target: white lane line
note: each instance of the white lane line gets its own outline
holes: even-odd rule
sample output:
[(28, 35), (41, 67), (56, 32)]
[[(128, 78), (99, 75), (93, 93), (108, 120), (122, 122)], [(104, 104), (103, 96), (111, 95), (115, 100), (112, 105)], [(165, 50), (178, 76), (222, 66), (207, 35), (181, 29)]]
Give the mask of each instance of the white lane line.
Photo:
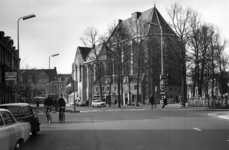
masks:
[(193, 129), (198, 131), (202, 131), (202, 130), (197, 128), (193, 128)]
[(39, 110), (37, 111), (41, 112), (37, 114), (43, 114), (43, 111)]

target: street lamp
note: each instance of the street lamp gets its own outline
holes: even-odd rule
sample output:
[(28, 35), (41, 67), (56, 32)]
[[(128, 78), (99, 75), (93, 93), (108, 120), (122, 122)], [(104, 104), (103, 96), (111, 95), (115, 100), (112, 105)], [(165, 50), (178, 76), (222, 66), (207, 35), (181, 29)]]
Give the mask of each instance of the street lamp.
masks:
[(18, 48), (18, 54), (19, 52), (19, 23), (20, 19), (27, 20), (25, 19), (29, 19), (37, 16), (34, 15), (32, 14), (27, 16), (21, 17), (19, 18), (17, 22), (17, 32), (18, 42), (17, 40)]
[[(58, 53), (56, 54), (50, 55), (49, 58), (49, 71), (50, 69), (50, 57), (54, 57), (60, 55)], [(49, 77), (49, 96), (50, 94), (50, 75)]]
[[(19, 50), (19, 23), (20, 19), (27, 20), (25, 19), (29, 19), (37, 16), (34, 15), (32, 14), (27, 16), (21, 17), (19, 18), (17, 22), (17, 38), (18, 52), (18, 57), (19, 59), (20, 57), (20, 56), (19, 53), (20, 55)], [(20, 63), (18, 58), (18, 71), (19, 69), (20, 71)], [(20, 96), (21, 98), (21, 94), (19, 91)], [(20, 87), (20, 84), (19, 85)]]
[[(161, 26), (160, 23), (158, 24), (153, 23), (149, 22), (146, 23), (154, 26), (159, 26), (160, 27), (161, 35), (161, 78), (162, 80), (160, 81), (160, 88), (161, 87), (161, 84), (164, 88), (163, 74), (164, 72), (164, 68), (163, 65), (164, 67), (163, 58), (163, 40), (162, 42), (163, 38), (162, 40), (163, 31)], [(160, 89), (161, 91), (162, 92), (164, 92), (161, 88)], [(155, 106), (156, 108), (156, 104), (155, 102)], [(162, 95), (164, 94), (160, 93), (162, 94)]]

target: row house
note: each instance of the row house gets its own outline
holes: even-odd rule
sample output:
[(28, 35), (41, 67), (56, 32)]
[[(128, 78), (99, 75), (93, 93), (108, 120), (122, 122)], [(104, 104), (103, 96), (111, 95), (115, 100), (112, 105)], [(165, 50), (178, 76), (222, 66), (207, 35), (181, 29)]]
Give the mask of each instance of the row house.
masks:
[[(9, 37), (4, 35), (6, 34), (2, 31), (0, 31), (0, 103), (4, 103), (15, 102), (17, 101), (18, 91), (17, 81), (17, 77), (19, 70), (19, 66), (20, 60), (18, 52), (19, 51), (15, 49), (13, 40)], [(14, 80), (8, 80), (5, 75), (7, 72), (11, 72), (15, 73), (16, 76), (15, 76)]]
[[(54, 76), (54, 80), (51, 82), (50, 83), (50, 88), (49, 90), (49, 86), (47, 83), (46, 94), (48, 95), (50, 93), (50, 95), (56, 95), (58, 99), (62, 93), (63, 97), (67, 99), (67, 94), (68, 96), (66, 85), (71, 76), (71, 74), (58, 74)], [(50, 89), (50, 92), (49, 91)]]
[[(160, 85), (161, 63), (161, 42), (163, 42), (164, 74), (169, 74), (169, 80), (166, 86), (166, 95), (170, 98), (174, 98), (178, 96), (180, 91), (181, 77), (175, 70), (180, 70), (174, 67), (181, 66), (175, 62), (170, 58), (173, 51), (180, 53), (179, 49), (175, 46), (179, 41), (176, 35), (158, 11), (156, 7), (150, 9), (143, 12), (136, 12), (132, 14), (130, 18), (123, 20), (119, 20), (119, 22), (105, 44), (103, 44), (91, 47), (78, 47), (76, 52), (72, 73), (74, 81), (77, 83), (77, 95), (83, 100), (91, 102), (96, 97), (100, 97), (102, 92), (102, 99), (112, 101), (118, 98), (118, 87), (120, 87), (121, 95), (121, 104), (127, 104), (136, 103), (138, 99), (140, 103), (146, 103), (151, 93), (153, 93), (158, 100), (161, 98), (159, 89)], [(131, 37), (123, 39), (127, 28), (131, 33)], [(147, 23), (149, 22), (157, 25), (157, 27)], [(161, 34), (160, 25), (163, 32)], [(119, 64), (122, 64), (122, 68), (120, 68)]]
[(55, 80), (55, 76), (57, 75), (57, 71), (55, 66), (54, 69), (21, 69), (20, 72), (21, 89), (22, 89), (21, 93), (22, 97), (25, 97), (27, 101), (28, 100), (32, 99), (32, 98), (37, 96), (40, 97), (46, 97), (47, 95), (48, 84)]

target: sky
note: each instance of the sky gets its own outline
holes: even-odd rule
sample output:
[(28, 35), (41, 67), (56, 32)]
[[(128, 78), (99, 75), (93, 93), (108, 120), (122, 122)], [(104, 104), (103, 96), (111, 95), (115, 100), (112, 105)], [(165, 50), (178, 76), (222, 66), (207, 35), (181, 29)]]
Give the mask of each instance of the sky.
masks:
[[(218, 27), (223, 38), (229, 39), (229, 0), (149, 0), (0, 0), (0, 31), (4, 31), (5, 35), (10, 37), (14, 40), (14, 45), (17, 50), (17, 20), (21, 17), (33, 14), (37, 17), (26, 20), (19, 20), (19, 27), (19, 46), (21, 62), (20, 67), (22, 69), (30, 69), (34, 68), (39, 69), (49, 69), (49, 56), (58, 53), (58, 56), (50, 58), (50, 68), (52, 69), (56, 66), (58, 74), (71, 74), (72, 70), (72, 65), (75, 56), (76, 50), (78, 46), (84, 46), (80, 39), (87, 27), (92, 27), (97, 28), (100, 34), (104, 34), (112, 24), (120, 19), (124, 20), (132, 16), (130, 15), (137, 11), (142, 12), (154, 7), (154, 4), (167, 22), (169, 21), (167, 10), (170, 6), (176, 2), (184, 8), (190, 7), (195, 10), (200, 14), (203, 21), (209, 23), (213, 24)], [(225, 52), (229, 53), (229, 44)]]

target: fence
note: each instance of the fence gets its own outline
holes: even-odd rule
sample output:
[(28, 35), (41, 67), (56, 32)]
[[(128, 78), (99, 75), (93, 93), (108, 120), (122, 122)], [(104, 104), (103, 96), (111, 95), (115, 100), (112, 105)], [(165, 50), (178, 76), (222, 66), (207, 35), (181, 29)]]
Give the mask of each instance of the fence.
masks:
[(188, 107), (228, 107), (229, 101), (227, 98), (228, 97), (219, 97), (211, 98), (213, 97), (208, 98), (204, 97), (190, 97), (192, 98), (188, 98)]

